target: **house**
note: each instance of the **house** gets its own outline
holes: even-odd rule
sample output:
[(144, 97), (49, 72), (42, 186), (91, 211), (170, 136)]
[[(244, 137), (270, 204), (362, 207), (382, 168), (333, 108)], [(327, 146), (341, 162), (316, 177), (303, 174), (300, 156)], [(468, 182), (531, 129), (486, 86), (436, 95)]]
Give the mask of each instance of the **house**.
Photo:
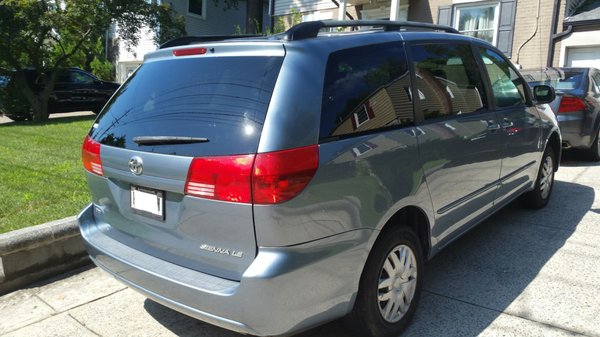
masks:
[[(168, 0), (174, 11), (184, 16), (186, 23), (186, 30), (188, 35), (229, 35), (245, 31), (246, 13), (246, 2), (240, 0), (237, 7), (226, 9), (223, 2), (216, 2), (212, 0)], [(152, 31), (147, 27), (142, 29), (139, 42), (136, 46), (129, 46), (119, 39), (116, 27), (110, 27), (108, 34), (110, 40), (112, 38), (111, 59), (114, 60), (116, 73), (116, 82), (123, 83), (128, 77), (142, 62), (145, 54), (158, 48), (153, 39), (154, 35)]]
[(521, 68), (532, 68), (548, 66), (595, 66), (600, 68), (600, 0), (414, 0), (277, 0), (273, 7), (273, 16), (282, 18), (289, 23), (293, 8), (301, 14), (302, 21), (317, 20), (343, 20), (362, 19), (366, 20), (379, 19), (404, 20), (443, 24), (454, 27), (463, 33), (481, 38), (490, 42), (511, 58), (512, 62)]
[(579, 7), (573, 9), (563, 22), (566, 34), (560, 43), (559, 62), (559, 66), (590, 67), (600, 68), (600, 1), (587, 1), (583, 2)]

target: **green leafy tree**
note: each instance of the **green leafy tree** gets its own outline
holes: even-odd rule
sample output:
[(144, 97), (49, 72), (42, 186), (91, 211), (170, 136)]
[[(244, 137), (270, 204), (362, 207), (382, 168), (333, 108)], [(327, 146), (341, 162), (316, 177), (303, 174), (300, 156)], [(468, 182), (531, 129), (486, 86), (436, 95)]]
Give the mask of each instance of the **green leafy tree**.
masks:
[[(105, 72), (107, 67), (100, 55), (86, 55), (86, 51), (94, 50), (99, 40), (103, 38), (111, 24), (117, 24), (120, 39), (131, 45), (136, 45), (139, 39), (141, 27), (148, 26), (156, 30), (155, 39), (158, 44), (174, 37), (185, 35), (183, 18), (173, 13), (169, 5), (150, 3), (142, 0), (1, 0), (0, 6), (0, 76), (13, 76), (15, 84), (19, 89), (31, 110), (33, 120), (42, 121), (48, 119), (48, 100), (60, 70), (89, 58), (90, 67), (94, 67), (101, 72)], [(33, 84), (29, 74), (33, 71), (37, 77)], [(98, 59), (93, 66), (94, 58)]]

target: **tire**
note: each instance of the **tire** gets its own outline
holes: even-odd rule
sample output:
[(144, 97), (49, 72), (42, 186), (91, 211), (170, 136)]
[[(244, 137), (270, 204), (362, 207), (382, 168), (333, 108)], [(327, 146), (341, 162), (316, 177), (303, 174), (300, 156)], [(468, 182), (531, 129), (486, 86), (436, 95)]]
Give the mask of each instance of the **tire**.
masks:
[(370, 254), (362, 274), (355, 304), (353, 309), (346, 319), (352, 330), (357, 336), (371, 336), (376, 337), (397, 336), (405, 330), (413, 316), (420, 298), (424, 271), (424, 265), (423, 254), (420, 242), (417, 237), (410, 229), (403, 227), (397, 227), (383, 233)]
[(599, 130), (590, 148), (585, 151), (585, 155), (586, 159), (593, 162), (597, 162), (600, 161), (600, 149), (599, 142), (600, 134), (600, 130)]
[(548, 146), (545, 151), (543, 157), (538, 173), (534, 188), (533, 190), (524, 194), (523, 199), (527, 207), (531, 209), (539, 209), (543, 208), (547, 205), (550, 198), (554, 183), (554, 171), (555, 155), (552, 147)]

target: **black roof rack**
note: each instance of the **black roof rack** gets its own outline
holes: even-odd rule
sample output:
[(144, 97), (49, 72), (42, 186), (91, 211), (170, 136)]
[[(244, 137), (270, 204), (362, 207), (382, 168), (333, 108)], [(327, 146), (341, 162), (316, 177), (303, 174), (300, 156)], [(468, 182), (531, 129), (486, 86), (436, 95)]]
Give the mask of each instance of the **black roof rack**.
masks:
[(449, 33), (460, 34), (456, 29), (446, 26), (419, 22), (403, 21), (375, 20), (350, 20), (348, 21), (314, 21), (301, 23), (292, 27), (283, 34), (283, 39), (291, 41), (316, 37), (322, 28), (333, 27), (357, 27), (366, 26), (381, 27), (386, 31), (397, 31), (401, 29), (413, 28), (447, 32)]
[(188, 45), (196, 43), (221, 41), (231, 39), (236, 39), (258, 37), (263, 37), (266, 35), (216, 35), (212, 36), (209, 35), (205, 36), (187, 36), (173, 39), (166, 42), (162, 44), (159, 48), (160, 49), (184, 45)]

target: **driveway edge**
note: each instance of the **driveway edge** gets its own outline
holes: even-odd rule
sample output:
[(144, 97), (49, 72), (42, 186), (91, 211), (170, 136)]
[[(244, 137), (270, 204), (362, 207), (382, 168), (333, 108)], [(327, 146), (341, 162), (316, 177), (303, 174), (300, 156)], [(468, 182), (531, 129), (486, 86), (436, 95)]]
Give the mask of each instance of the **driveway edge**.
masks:
[(76, 217), (72, 216), (67, 218), (2, 234), (0, 234), (0, 295), (23, 287), (31, 283), (45, 279), (83, 265), (89, 264), (90, 261), (82, 241)]

